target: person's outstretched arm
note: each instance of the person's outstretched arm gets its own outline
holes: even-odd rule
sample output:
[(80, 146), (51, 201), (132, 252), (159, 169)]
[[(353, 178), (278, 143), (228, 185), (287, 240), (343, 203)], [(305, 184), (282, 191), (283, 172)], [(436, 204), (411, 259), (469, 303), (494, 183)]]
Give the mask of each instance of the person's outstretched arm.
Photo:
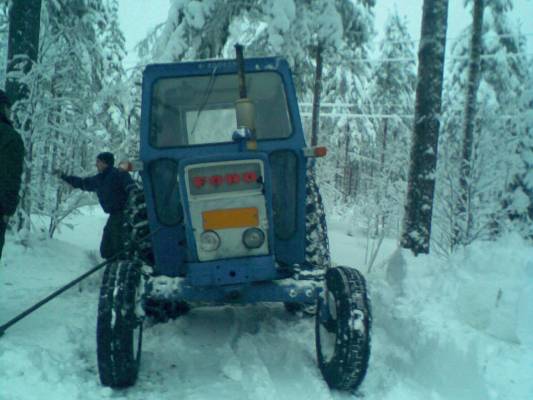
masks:
[(60, 173), (60, 178), (75, 188), (81, 189), (81, 190), (93, 192), (97, 190), (98, 186), (98, 182), (97, 175), (95, 176), (83, 178), (75, 176), (70, 176)]

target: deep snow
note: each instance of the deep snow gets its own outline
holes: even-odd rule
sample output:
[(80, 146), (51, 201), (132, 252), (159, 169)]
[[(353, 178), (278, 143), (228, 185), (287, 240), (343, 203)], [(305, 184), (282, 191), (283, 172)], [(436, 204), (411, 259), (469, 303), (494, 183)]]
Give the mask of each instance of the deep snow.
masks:
[[(445, 260), (434, 256), (413, 257), (407, 252), (397, 250), (393, 240), (386, 240), (370, 275), (364, 265), (366, 238), (358, 231), (349, 236), (346, 222), (330, 221), (330, 238), (334, 263), (359, 267), (367, 275), (373, 307), (372, 353), (367, 377), (356, 395), (330, 391), (322, 379), (315, 360), (313, 319), (290, 316), (280, 305), (267, 305), (197, 309), (176, 321), (145, 328), (141, 368), (136, 387), (118, 392), (100, 386), (96, 368), (95, 329), (100, 273), (67, 292), (8, 330), (0, 340), (0, 400), (153, 399), (344, 399), (362, 397), (368, 400), (430, 400), (452, 399), (485, 400), (492, 399), (533, 400), (533, 249), (517, 236), (508, 236), (495, 243), (477, 243)], [(64, 227), (53, 241), (34, 236), (25, 248), (15, 238), (9, 235), (0, 269), (0, 324), (99, 262), (96, 251), (105, 217), (98, 209), (87, 208), (69, 220), (72, 229)]]

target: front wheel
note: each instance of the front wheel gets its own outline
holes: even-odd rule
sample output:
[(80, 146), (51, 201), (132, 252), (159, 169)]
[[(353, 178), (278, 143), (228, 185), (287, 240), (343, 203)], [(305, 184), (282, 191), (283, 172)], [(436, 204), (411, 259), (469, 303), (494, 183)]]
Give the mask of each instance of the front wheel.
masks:
[(319, 299), (315, 326), (317, 355), (319, 367), (326, 381), (331, 388), (335, 389), (352, 391), (358, 387), (364, 378), (367, 369), (370, 352), (370, 339), (371, 315), (364, 277), (355, 269), (346, 267), (329, 268), (325, 277), (325, 289), (323, 297)]
[(142, 319), (137, 316), (136, 309), (140, 300), (138, 289), (141, 281), (140, 264), (127, 260), (122, 260), (109, 264), (105, 271), (100, 293), (97, 322), (97, 357), (100, 380), (103, 385), (115, 388), (121, 388), (133, 385), (137, 378), (139, 366), (142, 337)]

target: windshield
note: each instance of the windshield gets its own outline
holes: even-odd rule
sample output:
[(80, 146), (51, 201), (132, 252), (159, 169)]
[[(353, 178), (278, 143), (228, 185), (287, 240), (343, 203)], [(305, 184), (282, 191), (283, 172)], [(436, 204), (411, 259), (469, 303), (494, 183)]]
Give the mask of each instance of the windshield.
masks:
[[(207, 75), (160, 79), (154, 85), (152, 99), (150, 141), (154, 147), (172, 147), (227, 142), (231, 142), (232, 134), (237, 129), (236, 122), (235, 102), (239, 97), (237, 75)], [(286, 138), (290, 136), (292, 131), (283, 84), (280, 76), (274, 72), (258, 72), (246, 74), (248, 96), (255, 105), (256, 123), (257, 140)]]

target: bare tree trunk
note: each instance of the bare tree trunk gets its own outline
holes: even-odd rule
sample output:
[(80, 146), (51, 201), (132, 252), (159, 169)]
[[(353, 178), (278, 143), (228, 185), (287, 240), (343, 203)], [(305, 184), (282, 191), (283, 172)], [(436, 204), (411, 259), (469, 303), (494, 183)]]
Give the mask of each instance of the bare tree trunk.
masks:
[(350, 194), (350, 181), (351, 177), (350, 170), (349, 151), (350, 141), (350, 137), (349, 132), (346, 132), (345, 145), (344, 163), (343, 174), (344, 174), (343, 181), (343, 185), (344, 201), (347, 202)]
[(316, 146), (318, 141), (319, 125), (320, 99), (321, 95), (322, 81), (322, 46), (319, 44), (316, 49), (316, 63), (315, 80), (313, 101), (312, 114), (311, 142), (311, 146)]
[(468, 71), (467, 91), (466, 96), (463, 130), (462, 157), (460, 181), (460, 194), (458, 204), (458, 214), (454, 228), (453, 237), (453, 245), (466, 244), (469, 242), (472, 228), (472, 216), (470, 204), (471, 200), (471, 167), (473, 144), (473, 135), (475, 124), (475, 120), (477, 109), (477, 94), (480, 82), (480, 67), (482, 48), (482, 33), (483, 22), (484, 0), (474, 0), (473, 9), (473, 21), (470, 46), (470, 53)]
[(351, 173), (352, 179), (351, 192), (353, 195), (354, 202), (357, 197), (359, 189), (360, 183), (360, 166), (358, 162), (359, 161), (354, 161), (352, 165), (352, 175)]
[[(390, 179), (386, 173), (385, 169), (386, 157), (387, 144), (388, 136), (388, 119), (385, 119), (384, 122), (382, 138), (382, 147), (381, 151), (380, 164), (383, 186), (380, 190), (379, 194), (385, 201), (382, 201), (381, 204), (385, 203), (387, 197), (387, 188), (386, 186), (390, 183)], [(387, 211), (382, 206), (381, 213), (378, 218), (379, 219), (378, 223), (384, 231), (386, 220)]]
[(380, 160), (381, 168), (383, 172), (385, 166), (387, 141), (388, 131), (388, 121), (389, 120), (385, 119), (384, 122), (382, 140), (382, 148)]
[(401, 240), (401, 247), (412, 250), (415, 255), (429, 252), (437, 156), (441, 106), (448, 9), (448, 0), (424, 0), (421, 36), (418, 53), (419, 63), (416, 93), (415, 116), (405, 211), (403, 230)]

